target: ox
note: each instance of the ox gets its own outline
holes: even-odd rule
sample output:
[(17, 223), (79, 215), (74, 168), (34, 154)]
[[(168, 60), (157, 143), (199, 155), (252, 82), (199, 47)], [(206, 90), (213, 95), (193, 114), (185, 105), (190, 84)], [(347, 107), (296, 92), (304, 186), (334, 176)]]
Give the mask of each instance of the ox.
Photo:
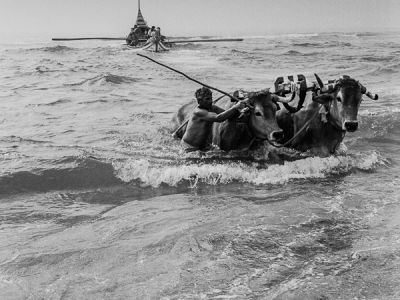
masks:
[[(335, 153), (347, 132), (353, 132), (357, 130), (358, 126), (357, 116), (363, 93), (373, 100), (378, 100), (378, 95), (373, 95), (360, 83), (354, 79), (348, 76), (344, 76), (329, 85), (324, 85), (319, 77), (315, 74), (321, 93), (313, 93), (312, 102), (304, 108), (297, 112), (292, 114), (285, 110), (280, 110), (277, 114), (277, 119), (278, 125), (284, 130), (284, 138), (280, 142), (290, 147), (300, 151), (311, 151), (314, 155), (325, 156)], [(324, 106), (326, 117), (320, 114)]]
[[(291, 100), (270, 93), (268, 89), (258, 92), (252, 92), (248, 93), (246, 103), (249, 105), (240, 113), (238, 112), (235, 116), (221, 123), (214, 123), (212, 130), (212, 144), (225, 151), (236, 150), (246, 150), (250, 148), (255, 141), (262, 141), (266, 140), (275, 141), (283, 138), (283, 131), (278, 126), (276, 120), (277, 102), (287, 103)], [(193, 101), (181, 107), (176, 115), (174, 116), (173, 121), (177, 127), (180, 123), (182, 125), (197, 104)], [(224, 109), (230, 108), (233, 104), (229, 98), (224, 98), (217, 104)], [(181, 138), (183, 134), (182, 131), (174, 136)], [(185, 130), (184, 126), (180, 126)]]

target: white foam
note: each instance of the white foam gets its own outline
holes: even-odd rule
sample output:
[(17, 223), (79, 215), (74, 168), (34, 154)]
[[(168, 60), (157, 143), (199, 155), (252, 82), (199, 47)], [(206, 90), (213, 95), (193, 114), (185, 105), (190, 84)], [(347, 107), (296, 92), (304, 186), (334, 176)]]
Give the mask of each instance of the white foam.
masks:
[(174, 186), (181, 182), (186, 181), (194, 188), (200, 182), (212, 185), (225, 184), (236, 181), (249, 183), (257, 185), (270, 184), (282, 184), (291, 180), (317, 178), (323, 178), (330, 175), (347, 173), (353, 169), (370, 170), (379, 164), (385, 164), (385, 161), (375, 152), (355, 156), (331, 156), (326, 158), (312, 157), (290, 162), (286, 162), (282, 165), (273, 164), (266, 167), (261, 168), (260, 164), (256, 162), (249, 164), (242, 162), (204, 163), (195, 164), (183, 162), (183, 165), (170, 165), (166, 166), (154, 165), (145, 159), (131, 159), (124, 162), (117, 162), (113, 163), (114, 168), (117, 176), (125, 182), (130, 182), (136, 180), (140, 180), (143, 184), (154, 187), (157, 187), (163, 184)]

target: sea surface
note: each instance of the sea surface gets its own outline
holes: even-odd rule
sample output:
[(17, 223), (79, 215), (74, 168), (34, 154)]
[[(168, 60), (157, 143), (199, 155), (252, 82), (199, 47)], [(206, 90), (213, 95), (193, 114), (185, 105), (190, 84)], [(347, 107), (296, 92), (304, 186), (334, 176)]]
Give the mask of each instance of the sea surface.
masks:
[[(119, 41), (56, 42), (46, 41), (0, 43), (0, 299), (378, 299), (400, 299), (400, 33), (367, 33), (296, 34), (244, 37), (245, 41), (178, 45), (166, 53), (140, 52), (123, 47)], [(346, 152), (325, 158), (299, 155), (298, 159), (281, 163), (270, 162), (267, 158), (271, 151), (292, 151), (288, 149), (275, 150), (267, 146), (256, 153), (226, 153), (222, 152), (182, 154), (178, 141), (171, 137), (171, 118), (181, 105), (193, 99), (199, 85), (174, 72), (137, 55), (141, 53), (179, 70), (198, 80), (228, 92), (238, 89), (255, 90), (272, 87), (275, 77), (302, 74), (312, 81), (314, 72), (325, 80), (336, 79), (345, 74), (357, 79), (373, 93), (380, 94), (377, 102), (364, 97), (359, 113), (359, 130), (345, 136)]]

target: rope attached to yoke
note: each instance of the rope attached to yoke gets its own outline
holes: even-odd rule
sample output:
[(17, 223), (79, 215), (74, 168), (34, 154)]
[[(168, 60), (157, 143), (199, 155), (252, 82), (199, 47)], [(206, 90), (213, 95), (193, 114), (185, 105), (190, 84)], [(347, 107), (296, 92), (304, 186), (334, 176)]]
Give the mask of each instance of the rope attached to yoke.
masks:
[(168, 66), (153, 59), (149, 57), (139, 53), (137, 53), (137, 55), (145, 58), (153, 62), (171, 70), (178, 73), (182, 75), (188, 79), (197, 83), (203, 86), (208, 88), (219, 92), (224, 95), (229, 97), (234, 100), (239, 102), (241, 100), (236, 97), (226, 92), (199, 81), (195, 79), (180, 71)]

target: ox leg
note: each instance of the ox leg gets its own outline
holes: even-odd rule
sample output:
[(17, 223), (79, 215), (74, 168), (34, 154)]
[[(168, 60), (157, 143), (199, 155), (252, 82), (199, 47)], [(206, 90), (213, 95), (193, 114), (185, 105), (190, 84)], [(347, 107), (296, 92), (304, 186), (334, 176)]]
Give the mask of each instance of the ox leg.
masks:
[(346, 154), (348, 149), (346, 145), (345, 145), (343, 141), (342, 142), (341, 141), (337, 147), (336, 146), (335, 154), (340, 155), (344, 155)]
[(285, 160), (285, 158), (280, 154), (274, 151), (270, 151), (268, 154), (268, 159), (267, 159), (269, 163), (274, 164), (278, 164), (283, 165)]
[(329, 147), (322, 146), (324, 147), (320, 147), (320, 153), (319, 155), (323, 157), (327, 157), (331, 155), (331, 151), (327, 148)]

